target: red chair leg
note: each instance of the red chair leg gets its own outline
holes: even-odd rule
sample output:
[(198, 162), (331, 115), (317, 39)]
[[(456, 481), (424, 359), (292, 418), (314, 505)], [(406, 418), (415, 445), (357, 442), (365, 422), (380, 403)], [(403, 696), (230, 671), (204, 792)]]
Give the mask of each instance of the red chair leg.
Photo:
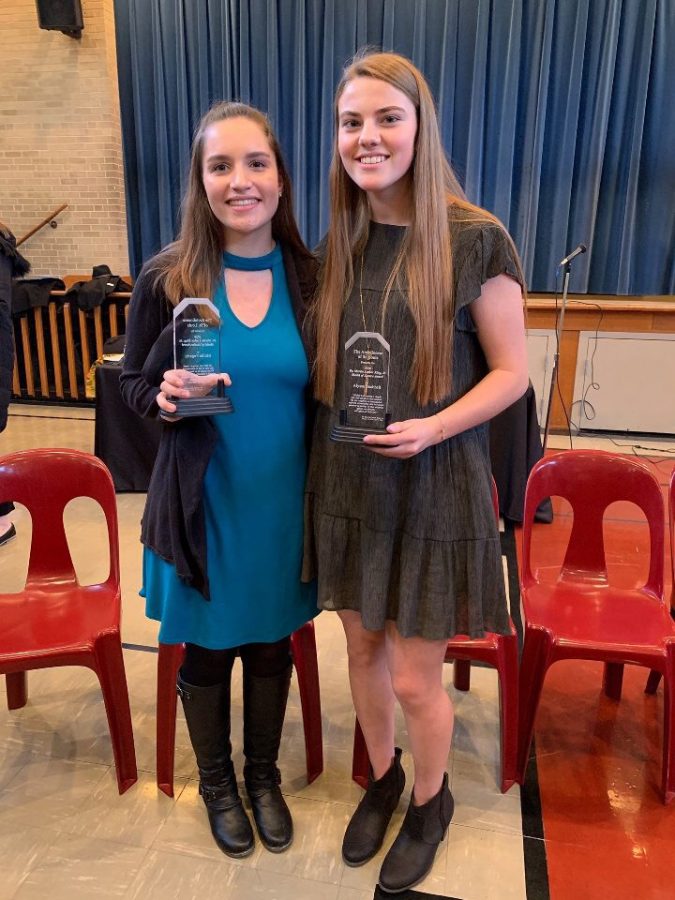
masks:
[(174, 769), (176, 716), (177, 708), (176, 677), (184, 656), (184, 644), (166, 644), (160, 643), (158, 653), (157, 676), (156, 750), (157, 787), (168, 796), (174, 797)]
[(471, 672), (471, 662), (468, 660), (455, 659), (453, 669), (453, 684), (455, 689), (461, 691), (465, 692), (470, 690)]
[(655, 670), (651, 670), (649, 674), (645, 689), (645, 693), (652, 695), (656, 693), (661, 679), (661, 673)]
[(501, 766), (501, 790), (503, 794), (510, 789), (517, 780), (518, 730), (518, 694), (519, 690), (518, 677), (518, 637), (514, 634), (503, 637), (500, 644), (500, 652), (498, 670), (500, 693)]
[(291, 635), (291, 647), (293, 659), (297, 674), (304, 729), (308, 783), (312, 783), (323, 770), (322, 719), (317, 656), (314, 623), (309, 621)]
[(621, 699), (624, 665), (620, 663), (611, 663), (609, 662), (604, 664), (603, 687), (603, 691), (608, 698), (618, 701)]
[(361, 787), (365, 790), (368, 784), (369, 761), (369, 757), (366, 744), (360, 724), (357, 718), (355, 718), (353, 749), (352, 772), (352, 779)]
[(119, 632), (101, 635), (96, 642), (94, 649), (95, 670), (99, 678), (106, 710), (113, 748), (119, 793), (123, 793), (137, 781), (137, 769), (128, 692)]
[(524, 783), (533, 733), (536, 714), (546, 671), (548, 667), (551, 642), (549, 633), (540, 629), (526, 629), (519, 679), (519, 714), (517, 779), (520, 784)]
[(6, 674), (6, 688), (8, 709), (13, 710), (21, 708), (25, 706), (27, 702), (27, 677), (25, 672), (16, 672)]
[(674, 738), (675, 730), (675, 641), (669, 641), (666, 646), (666, 673), (664, 679), (664, 710), (663, 763), (662, 784), (664, 803), (669, 804), (675, 797), (675, 742)]

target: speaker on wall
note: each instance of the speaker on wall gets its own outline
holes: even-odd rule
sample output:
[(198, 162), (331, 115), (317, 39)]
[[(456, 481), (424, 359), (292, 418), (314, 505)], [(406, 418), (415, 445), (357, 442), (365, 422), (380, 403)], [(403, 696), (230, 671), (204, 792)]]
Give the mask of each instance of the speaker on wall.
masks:
[(81, 37), (81, 33), (84, 26), (82, 13), (81, 0), (36, 0), (39, 27), (48, 30), (58, 30), (69, 36), (77, 38)]

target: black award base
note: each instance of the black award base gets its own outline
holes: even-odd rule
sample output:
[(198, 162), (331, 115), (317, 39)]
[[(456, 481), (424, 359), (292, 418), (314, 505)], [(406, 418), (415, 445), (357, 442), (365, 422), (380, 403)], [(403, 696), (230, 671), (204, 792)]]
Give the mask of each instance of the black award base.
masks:
[(386, 430), (374, 428), (367, 429), (348, 426), (335, 425), (331, 431), (330, 436), (331, 440), (337, 442), (362, 443), (364, 436), (371, 434), (387, 434)]
[(177, 399), (173, 400), (176, 406), (176, 416), (185, 417), (190, 417), (221, 414), (229, 414), (234, 412), (234, 408), (231, 400), (228, 396), (213, 396), (211, 397)]
[[(216, 393), (204, 397), (178, 398), (172, 398), (176, 408), (175, 417), (191, 417), (222, 414), (229, 414), (234, 412), (234, 407), (232, 402), (225, 392), (225, 384), (223, 379), (219, 379), (216, 388)], [(165, 415), (166, 420), (173, 417)]]
[(366, 435), (387, 434), (386, 426), (391, 422), (391, 413), (386, 415), (384, 421), (385, 427), (373, 425), (368, 427), (349, 425), (346, 422), (347, 416), (345, 411), (341, 410), (340, 415), (339, 423), (334, 425), (330, 434), (330, 440), (337, 442), (361, 443)]

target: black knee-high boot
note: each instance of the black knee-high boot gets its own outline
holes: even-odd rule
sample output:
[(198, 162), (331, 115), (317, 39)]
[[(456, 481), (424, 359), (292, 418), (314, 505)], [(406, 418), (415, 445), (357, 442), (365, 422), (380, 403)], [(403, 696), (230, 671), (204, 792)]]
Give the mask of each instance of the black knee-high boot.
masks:
[(243, 684), (244, 694), (244, 752), (246, 759), (244, 770), (244, 778), (259, 836), (266, 848), (273, 852), (281, 852), (289, 847), (293, 838), (293, 826), (290, 812), (279, 787), (281, 780), (279, 771), (276, 767), (292, 671), (292, 662), (279, 674), (268, 676), (253, 675), (244, 670)]
[(245, 812), (239, 795), (231, 757), (230, 728), (230, 683), (204, 687), (187, 684), (178, 673), (177, 690), (182, 701), (191, 742), (197, 761), (200, 779), (199, 790), (206, 807), (213, 837), (222, 851), (229, 856), (239, 858), (249, 855), (254, 847), (254, 836), (250, 822)]

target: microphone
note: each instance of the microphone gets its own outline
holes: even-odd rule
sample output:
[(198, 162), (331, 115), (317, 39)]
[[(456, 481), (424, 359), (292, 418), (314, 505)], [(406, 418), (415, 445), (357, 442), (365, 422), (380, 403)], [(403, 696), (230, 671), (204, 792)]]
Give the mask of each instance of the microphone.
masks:
[(568, 265), (571, 261), (579, 255), (584, 253), (588, 250), (585, 244), (581, 243), (563, 259), (562, 259), (558, 265), (561, 267)]

